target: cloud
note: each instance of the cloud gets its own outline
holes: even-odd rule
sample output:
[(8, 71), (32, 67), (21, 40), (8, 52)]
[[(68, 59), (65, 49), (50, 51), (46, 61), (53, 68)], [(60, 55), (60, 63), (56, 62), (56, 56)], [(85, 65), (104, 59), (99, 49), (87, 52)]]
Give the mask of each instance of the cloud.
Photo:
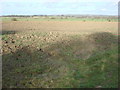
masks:
[(118, 3), (120, 1), (118, 0), (0, 0), (3, 2), (114, 2)]
[[(109, 13), (109, 15), (113, 14), (117, 15), (117, 11), (114, 11), (118, 8), (117, 6), (119, 5), (114, 5), (118, 3), (113, 1), (119, 1), (117, 0), (94, 0), (94, 2), (91, 0), (73, 0), (75, 1), (71, 0), (38, 0), (40, 1), (36, 0), (18, 0), (20, 1), (16, 0), (2, 0), (4, 1), (0, 6), (2, 6), (3, 12), (3, 14), (99, 14), (103, 15), (104, 14), (108, 15)], [(92, 2), (87, 2), (90, 1)], [(97, 2), (100, 1), (102, 2)], [(15, 2), (12, 2), (13, 1)]]
[(103, 8), (104, 9), (99, 9), (102, 11), (107, 11), (107, 9)]

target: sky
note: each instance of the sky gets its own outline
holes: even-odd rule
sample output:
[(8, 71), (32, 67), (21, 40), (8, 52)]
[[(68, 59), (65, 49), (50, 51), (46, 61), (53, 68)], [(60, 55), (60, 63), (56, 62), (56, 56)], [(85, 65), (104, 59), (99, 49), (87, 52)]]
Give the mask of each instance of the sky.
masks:
[(117, 15), (118, 13), (118, 4), (119, 0), (0, 0), (1, 1), (0, 4), (0, 15), (55, 15), (72, 14), (76, 14), (87, 15), (85, 14), (94, 15)]

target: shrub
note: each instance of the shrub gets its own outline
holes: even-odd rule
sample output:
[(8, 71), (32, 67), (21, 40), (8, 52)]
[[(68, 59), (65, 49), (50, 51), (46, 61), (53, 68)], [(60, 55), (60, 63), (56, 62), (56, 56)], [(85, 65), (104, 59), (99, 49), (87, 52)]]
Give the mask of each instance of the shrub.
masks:
[(17, 21), (17, 19), (16, 18), (12, 18), (12, 21)]

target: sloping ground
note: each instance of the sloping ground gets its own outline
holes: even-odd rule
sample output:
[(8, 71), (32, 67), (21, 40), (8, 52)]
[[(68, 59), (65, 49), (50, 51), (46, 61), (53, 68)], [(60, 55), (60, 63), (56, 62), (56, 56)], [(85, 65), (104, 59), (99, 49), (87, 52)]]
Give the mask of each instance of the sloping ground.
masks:
[(45, 88), (58, 88), (62, 87), (69, 88), (76, 88), (93, 87), (98, 88), (103, 87), (101, 88), (112, 87), (117, 87), (118, 81), (118, 45), (117, 36), (114, 35), (110, 33), (105, 32), (89, 34), (75, 34), (52, 32), (36, 32), (31, 33), (27, 32), (29, 33), (7, 34), (6, 34), (2, 36), (3, 44), (3, 77), (3, 87), (14, 87)]

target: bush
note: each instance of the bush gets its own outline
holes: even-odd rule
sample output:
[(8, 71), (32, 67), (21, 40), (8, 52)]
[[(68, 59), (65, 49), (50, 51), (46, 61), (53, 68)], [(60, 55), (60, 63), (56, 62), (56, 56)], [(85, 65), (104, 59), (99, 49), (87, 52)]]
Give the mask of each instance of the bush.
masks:
[(17, 21), (17, 19), (16, 18), (12, 18), (12, 21)]

